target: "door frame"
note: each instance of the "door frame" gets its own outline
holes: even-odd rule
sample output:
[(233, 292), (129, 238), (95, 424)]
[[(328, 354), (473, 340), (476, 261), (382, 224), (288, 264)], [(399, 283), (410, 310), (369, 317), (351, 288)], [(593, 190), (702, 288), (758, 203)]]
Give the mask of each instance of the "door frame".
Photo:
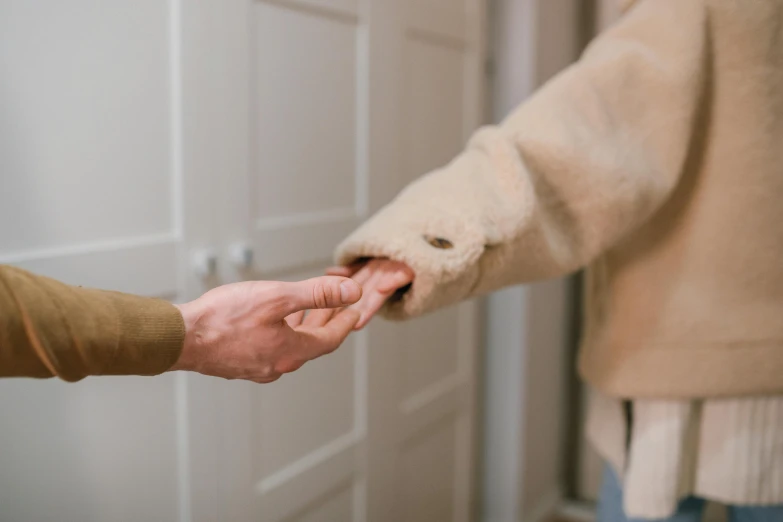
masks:
[[(572, 454), (568, 447), (574, 440), (567, 435), (574, 431), (574, 394), (575, 370), (574, 357), (578, 319), (577, 284), (572, 277), (548, 282), (507, 288), (486, 298), (485, 317), (483, 392), (482, 519), (487, 522), (518, 520), (538, 522), (559, 509), (571, 494)], [(593, 19), (593, 0), (490, 0), (490, 69), (491, 116), (497, 122), (555, 73), (575, 60), (583, 46)]]

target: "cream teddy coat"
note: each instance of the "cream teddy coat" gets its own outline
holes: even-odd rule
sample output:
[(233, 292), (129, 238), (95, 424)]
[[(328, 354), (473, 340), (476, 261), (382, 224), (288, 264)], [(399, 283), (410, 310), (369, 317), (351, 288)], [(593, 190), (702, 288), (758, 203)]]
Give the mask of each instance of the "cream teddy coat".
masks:
[(497, 126), (479, 129), (461, 154), (449, 164), (420, 178), (339, 246), (336, 259), (343, 265), (364, 257), (387, 257), (406, 262), (416, 273), (414, 284), (401, 300), (387, 305), (386, 314), (396, 319), (417, 315), (508, 285), (559, 276), (588, 266), (587, 328), (580, 359), (580, 372), (593, 387), (617, 397), (694, 398), (783, 393), (783, 0), (645, 0), (636, 3), (620, 22), (597, 38), (578, 62), (559, 74)]

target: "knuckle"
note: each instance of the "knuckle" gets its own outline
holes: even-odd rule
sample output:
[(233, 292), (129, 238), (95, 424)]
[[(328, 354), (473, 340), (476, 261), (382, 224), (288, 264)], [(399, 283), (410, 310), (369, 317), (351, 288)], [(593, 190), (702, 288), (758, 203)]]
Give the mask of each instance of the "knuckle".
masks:
[(313, 301), (317, 309), (318, 308), (328, 308), (332, 302), (333, 304), (335, 294), (334, 289), (331, 285), (320, 282), (313, 285)]
[(258, 377), (262, 379), (268, 379), (272, 377), (277, 373), (273, 365), (268, 363), (263, 363), (259, 365), (257, 373)]

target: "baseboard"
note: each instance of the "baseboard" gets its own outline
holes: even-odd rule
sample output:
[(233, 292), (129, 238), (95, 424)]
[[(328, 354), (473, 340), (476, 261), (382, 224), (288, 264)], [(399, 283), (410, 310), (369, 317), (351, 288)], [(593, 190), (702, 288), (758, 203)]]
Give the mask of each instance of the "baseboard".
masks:
[(554, 514), (558, 520), (565, 522), (596, 522), (596, 512), (593, 504), (571, 500), (564, 500), (554, 509)]
[[(528, 510), (528, 514), (516, 519), (516, 522), (550, 522), (553, 515), (555, 515), (563, 501), (561, 491), (553, 491), (548, 494), (543, 496), (532, 509)], [(497, 516), (482, 518), (482, 522), (509, 522), (508, 518), (504, 520)]]
[(537, 504), (523, 518), (523, 522), (548, 522), (552, 515), (556, 513), (563, 502), (562, 493), (557, 489), (542, 497)]

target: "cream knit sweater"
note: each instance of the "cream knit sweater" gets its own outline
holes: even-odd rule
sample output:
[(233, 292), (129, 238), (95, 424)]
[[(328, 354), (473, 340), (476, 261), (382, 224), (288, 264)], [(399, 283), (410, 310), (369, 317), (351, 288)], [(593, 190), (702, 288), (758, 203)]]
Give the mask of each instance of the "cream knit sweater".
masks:
[(631, 428), (630, 444), (626, 447), (627, 427), (621, 401), (591, 389), (588, 415), (587, 436), (594, 448), (610, 464), (621, 479), (624, 490), (624, 508), (627, 516), (643, 518), (664, 518), (673, 514), (679, 501), (685, 496), (692, 495), (731, 505), (760, 505), (783, 504), (783, 397), (725, 399), (706, 401), (676, 401), (642, 400), (633, 401), (633, 424)]

